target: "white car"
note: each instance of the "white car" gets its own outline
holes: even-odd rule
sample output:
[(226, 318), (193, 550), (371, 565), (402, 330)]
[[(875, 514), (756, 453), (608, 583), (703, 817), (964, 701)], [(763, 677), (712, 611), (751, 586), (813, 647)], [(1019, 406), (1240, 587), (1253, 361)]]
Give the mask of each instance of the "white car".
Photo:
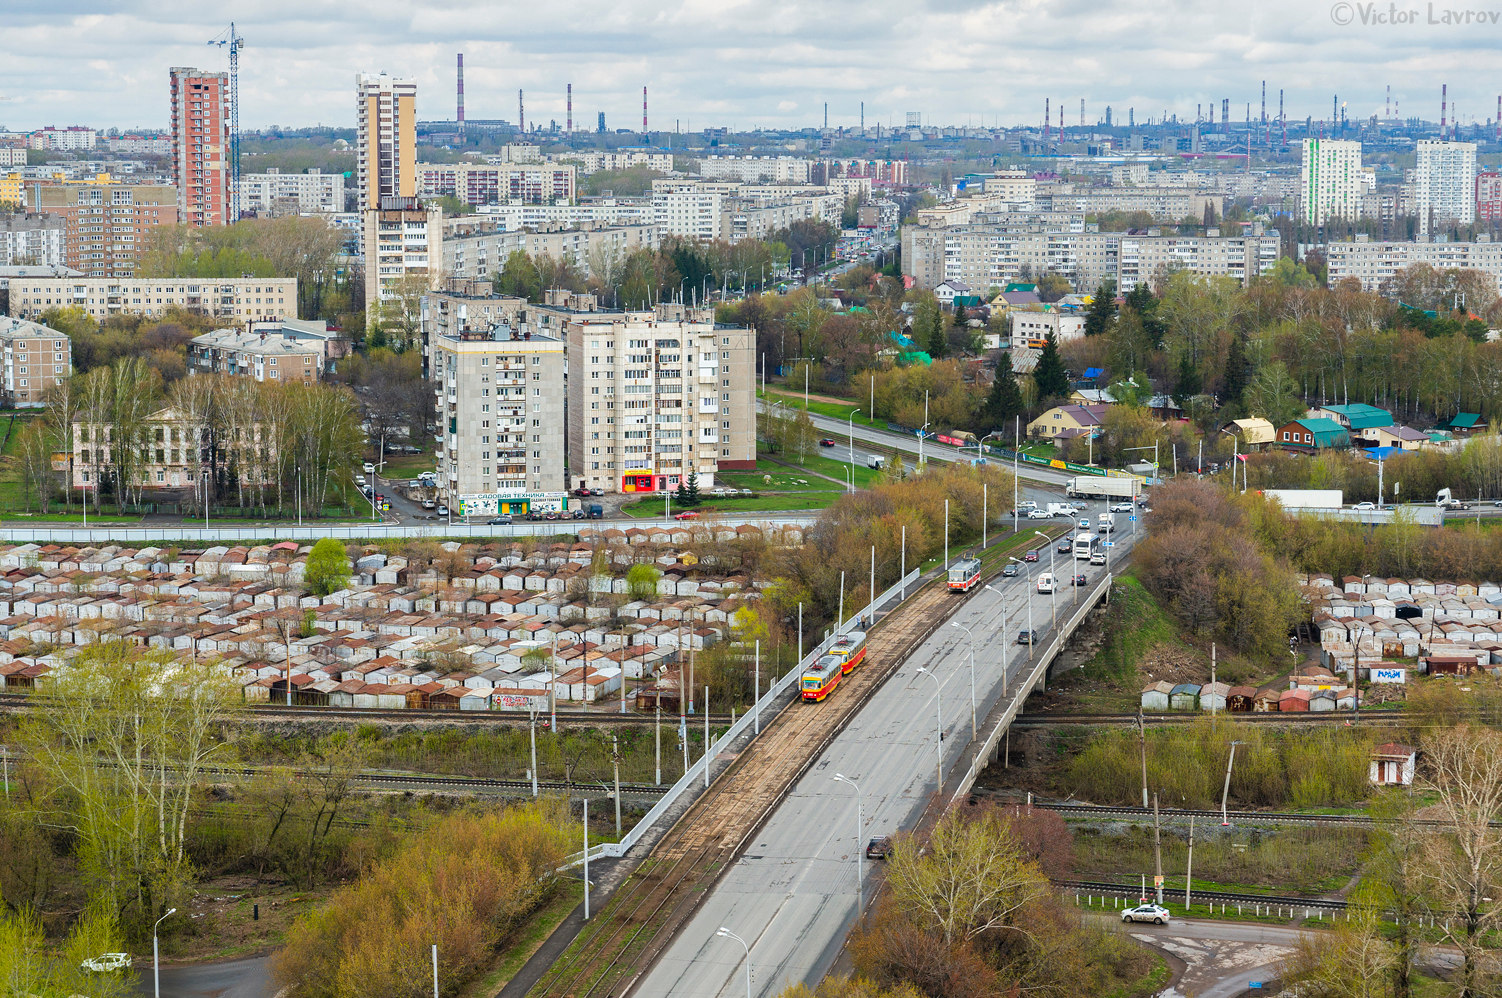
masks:
[(1033, 509), (1027, 513), (1027, 519), (1052, 519), (1053, 515), (1045, 510)]
[(1359, 511), (1374, 511), (1378, 509), (1377, 503), (1370, 501), (1364, 501), (1353, 506), (1352, 509)]
[(1129, 513), (1134, 509), (1130, 502), (1122, 502), (1112, 505), (1109, 512), (1120, 513), (1124, 512)]
[(1148, 922), (1160, 925), (1167, 924), (1171, 919), (1171, 915), (1168, 910), (1155, 904), (1149, 903), (1122, 911), (1122, 922)]
[(1037, 508), (1037, 503), (1030, 500), (1019, 502), (1017, 508), (1020, 510), (1031, 510)]
[(84, 960), (80, 965), (81, 970), (92, 973), (113, 973), (131, 968), (132, 960), (128, 953), (107, 953), (100, 956)]
[(365, 462), (362, 467), (363, 473), (367, 475), (374, 473), (375, 467), (373, 463), (369, 462)]

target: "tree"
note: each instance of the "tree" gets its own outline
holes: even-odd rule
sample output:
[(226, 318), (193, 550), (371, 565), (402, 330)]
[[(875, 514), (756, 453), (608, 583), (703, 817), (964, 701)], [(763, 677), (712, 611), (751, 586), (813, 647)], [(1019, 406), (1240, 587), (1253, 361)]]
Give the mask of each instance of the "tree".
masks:
[(924, 843), (913, 837), (900, 837), (895, 845), (887, 866), (887, 881), (895, 908), (918, 925), (937, 931), (947, 945), (970, 940), (985, 933), (1013, 926), (1024, 907), (1048, 895), (1049, 883), (1035, 864), (1027, 859), (998, 809), (988, 809), (972, 819), (951, 813), (942, 818)]
[(1250, 364), (1246, 356), (1244, 335), (1237, 333), (1231, 339), (1224, 371), (1224, 377), (1219, 401), (1222, 406), (1238, 407), (1242, 404), (1245, 391), (1251, 376)]
[(501, 270), (496, 276), (493, 283), (496, 291), (501, 294), (525, 298), (530, 301), (537, 301), (541, 290), (541, 276), (536, 265), (525, 251), (519, 249), (513, 251), (507, 258)]
[(1055, 302), (1072, 292), (1072, 288), (1067, 278), (1053, 271), (1048, 271), (1038, 281), (1038, 293), (1041, 300), (1045, 302)]
[(687, 477), (681, 502), (686, 506), (693, 507), (700, 505), (702, 501), (696, 470), (691, 470)]
[(1095, 291), (1087, 313), (1084, 329), (1085, 336), (1095, 336), (1102, 335), (1109, 331), (1116, 314), (1116, 306), (1114, 300), (1117, 286), (1112, 278), (1105, 278)]
[(1190, 355), (1187, 352), (1181, 355), (1173, 395), (1174, 400), (1182, 406), (1192, 397), (1199, 394), (1202, 389), (1202, 379), (1199, 371)]
[(1243, 400), (1248, 414), (1265, 418), (1277, 428), (1300, 416), (1307, 409), (1298, 393), (1298, 386), (1282, 361), (1273, 361), (1259, 368), (1248, 384), (1243, 394)]
[(1069, 390), (1068, 377), (1058, 350), (1057, 335), (1051, 331), (1046, 335), (1044, 345), (1039, 355), (1033, 376), (1040, 400), (1065, 397)]
[(307, 557), (305, 573), (305, 582), (310, 593), (321, 597), (344, 588), (349, 583), (350, 569), (348, 556), (344, 545), (335, 538), (324, 538), (316, 543)]
[(932, 359), (942, 359), (948, 352), (948, 342), (944, 319), (942, 312), (936, 308), (928, 316), (924, 337), (925, 350)]
[(982, 423), (985, 428), (992, 429), (1006, 426), (1023, 413), (1024, 407), (1021, 391), (1012, 368), (1009, 351), (1002, 351), (996, 365), (992, 385), (982, 412)]
[(651, 564), (641, 563), (632, 566), (628, 571), (626, 579), (628, 592), (633, 598), (638, 600), (655, 598), (658, 593), (658, 582), (661, 577), (661, 571)]

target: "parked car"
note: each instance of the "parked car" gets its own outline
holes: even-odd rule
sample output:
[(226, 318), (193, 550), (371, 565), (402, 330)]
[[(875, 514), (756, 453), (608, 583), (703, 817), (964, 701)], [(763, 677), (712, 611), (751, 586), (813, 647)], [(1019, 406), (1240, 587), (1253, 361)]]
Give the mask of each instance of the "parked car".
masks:
[(591, 496), (603, 496), (605, 491), (601, 488), (592, 488), (589, 490)]
[(674, 514), (674, 519), (680, 521), (698, 519), (700, 516), (699, 512), (690, 510)]
[(560, 519), (560, 512), (556, 510), (550, 510), (545, 512), (545, 520), (556, 520)]
[(486, 521), (486, 525), (510, 525), (514, 522), (510, 515), (503, 514)]
[(1072, 586), (1081, 587), (1088, 585), (1088, 580), (1084, 574), (1074, 574), (1072, 578)]
[(128, 953), (106, 953), (100, 956), (87, 959), (80, 964), (80, 968), (86, 972), (93, 973), (112, 973), (130, 969), (132, 961)]
[(1034, 549), (1027, 552), (1024, 557), (1024, 562), (1033, 563), (1039, 562), (1041, 557), (1042, 549)]
[(603, 518), (604, 513), (602, 504), (590, 504), (587, 509), (587, 514), (588, 518), (597, 519)]
[(1002, 571), (1003, 577), (1016, 577), (1020, 574), (1020, 570), (1015, 562), (1008, 562)]
[(446, 516), (449, 514), (449, 510), (446, 504), (441, 504), (436, 507), (436, 513), (441, 516)]
[(1150, 903), (1124, 910), (1122, 916), (1122, 922), (1149, 922), (1160, 925), (1167, 924), (1171, 918), (1170, 912), (1166, 909), (1155, 904)]
[(819, 446), (828, 448), (836, 446), (836, 441), (832, 438), (821, 438), (819, 441)]
[(866, 848), (866, 858), (883, 860), (888, 857), (891, 849), (891, 840), (889, 836), (872, 837)]
[(588, 488), (582, 486), (573, 490), (572, 494), (578, 497), (586, 497), (590, 495), (592, 491)]
[(362, 466), (362, 472), (367, 475), (374, 473), (375, 467), (373, 463), (369, 462), (364, 462)]
[(527, 520), (533, 522), (543, 521), (544, 515), (540, 510), (529, 510), (527, 516)]
[(571, 512), (571, 518), (577, 520), (581, 520), (585, 518), (586, 514), (584, 508), (577, 508)]
[(1017, 643), (1031, 645), (1035, 643), (1036, 632), (1032, 630), (1024, 629), (1018, 632)]

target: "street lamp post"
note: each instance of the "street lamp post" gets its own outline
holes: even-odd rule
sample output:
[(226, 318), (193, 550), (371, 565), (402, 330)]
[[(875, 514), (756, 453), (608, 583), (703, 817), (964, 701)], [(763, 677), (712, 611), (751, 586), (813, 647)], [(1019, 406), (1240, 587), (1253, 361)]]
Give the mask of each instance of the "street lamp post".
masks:
[(937, 751), (937, 776), (938, 792), (942, 795), (943, 787), (943, 743), (942, 706), (942, 682), (935, 673), (924, 667), (918, 667), (916, 672), (933, 678), (936, 683), (936, 713), (938, 736), (936, 745)]
[(745, 954), (745, 970), (747, 998), (752, 998), (752, 971), (750, 961), (749, 947), (744, 939), (722, 926), (716, 932), (716, 936), (732, 938), (743, 946)]
[(153, 925), (153, 991), (155, 998), (160, 998), (158, 928), (162, 921), (176, 912), (177, 908), (171, 908), (160, 917)]
[(1231, 466), (1232, 474), (1232, 487), (1234, 492), (1236, 483), (1236, 473), (1239, 461), (1239, 435), (1233, 432), (1222, 428), (1220, 432), (1233, 437), (1233, 458)]
[(860, 844), (864, 829), (861, 790), (855, 781), (843, 775), (838, 773), (832, 778), (836, 781), (847, 784), (853, 789), (856, 797), (857, 811), (857, 817), (855, 843), (857, 862), (857, 919), (863, 907), (863, 852)]
[(977, 728), (977, 712), (975, 678), (975, 638), (971, 628), (951, 619), (950, 626), (964, 630), (967, 634), (970, 642), (969, 659), (970, 675), (971, 712), (972, 730), (972, 741), (978, 737)]
[(209, 474), (207, 468), (200, 471), (203, 483), (204, 501), (205, 528), (207, 531), (209, 524)]
[[(1008, 677), (1009, 669), (1006, 634), (1006, 625), (1004, 596), (1001, 592), (990, 585), (986, 583), (985, 588), (998, 596), (1002, 615), (1000, 623), (1002, 658), (1002, 699), (1006, 700), (1008, 693)], [(1009, 558), (1010, 561), (1018, 561), (1014, 558)]]
[(853, 469), (855, 465), (853, 449), (853, 416), (862, 410), (856, 408), (850, 412), (847, 418), (847, 434), (849, 442), (849, 461), (852, 471), (852, 492), (853, 490)]
[(1035, 530), (1034, 534), (1047, 542), (1050, 556), (1050, 575), (1052, 579), (1050, 591), (1051, 627), (1056, 627), (1056, 593), (1058, 581), (1055, 571), (1055, 565), (1053, 541), (1047, 535)]
[(1222, 799), (1222, 827), (1229, 826), (1227, 811), (1228, 794), (1236, 746), (1243, 742), (1233, 740), (1230, 744), (1230, 749)]

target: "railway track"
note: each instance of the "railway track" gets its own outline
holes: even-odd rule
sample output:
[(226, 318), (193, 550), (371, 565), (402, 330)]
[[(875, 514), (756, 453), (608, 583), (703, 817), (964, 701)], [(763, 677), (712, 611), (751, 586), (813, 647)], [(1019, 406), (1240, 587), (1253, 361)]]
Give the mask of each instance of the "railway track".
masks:
[[(1324, 825), (1369, 828), (1396, 824), (1395, 819), (1380, 819), (1366, 814), (1318, 814), (1314, 813), (1241, 811), (1233, 810), (1225, 814), (1230, 824), (1281, 824), (1305, 826)], [(1054, 811), (1065, 817), (1088, 819), (1151, 819), (1153, 809), (1133, 806), (1085, 805), (1040, 802), (1035, 800), (1032, 807)], [(1163, 808), (1159, 812), (1162, 818), (1183, 818), (1208, 819), (1219, 825), (1222, 814), (1219, 810)], [(1448, 823), (1432, 819), (1408, 818), (1406, 823), (1421, 827), (1436, 828), (1449, 827)], [(1493, 827), (1502, 827), (1502, 822), (1492, 822)]]
[[(1349, 711), (1302, 713), (1249, 712), (1218, 712), (1215, 717), (1236, 723), (1349, 724), (1392, 726), (1407, 723), (1407, 712), (1400, 710), (1365, 710), (1358, 716)], [(1137, 714), (1105, 714), (1089, 715), (1032, 713), (1018, 715), (1013, 726), (1034, 727), (1077, 725), (1137, 725)], [(1207, 711), (1173, 713), (1147, 713), (1143, 715), (1144, 724), (1190, 724), (1212, 717)]]
[(762, 730), (754, 752), (746, 752), (724, 772), (662, 839), (652, 853), (619, 888), (587, 930), (531, 991), (528, 998), (620, 998), (655, 960), (782, 797), (900, 663), (944, 621), (952, 597), (941, 581), (927, 585), (869, 633), (867, 663), (843, 680), (834, 696), (819, 704), (790, 703)]
[[(1229, 904), (1279, 906), (1294, 908), (1343, 910), (1348, 906), (1344, 900), (1282, 895), (1245, 893), (1192, 889), (1192, 896), (1195, 900), (1206, 902), (1215, 901)], [(1089, 881), (1055, 880), (1054, 885), (1062, 890), (1080, 893), (1089, 893), (1136, 898), (1142, 895), (1142, 885)]]
[[(419, 708), (398, 710), (388, 709), (256, 704), (248, 707), (245, 718), (256, 719), (280, 717), (304, 720), (331, 719), (362, 721), (399, 721), (438, 720), (450, 722), (525, 726), (530, 723), (530, 715), (524, 712), (502, 711), (466, 711)], [(647, 726), (657, 723), (654, 716), (636, 712), (560, 710), (556, 712), (560, 726), (568, 724)], [(0, 711), (35, 707), (36, 701), (31, 694), (0, 693)], [(711, 715), (711, 725), (725, 727), (732, 723), (732, 718), (727, 715)], [(538, 727), (548, 726), (549, 714), (539, 714)], [(677, 715), (663, 715), (662, 723), (677, 723)], [(703, 724), (703, 714), (690, 718), (694, 723)]]
[[(420, 787), (498, 791), (512, 791), (524, 795), (531, 795), (532, 781), (432, 775), (361, 773), (352, 778), (356, 783)], [(537, 787), (539, 792), (552, 793), (594, 792), (600, 789), (597, 784), (552, 780), (538, 780)], [(620, 787), (622, 796), (660, 796), (666, 792), (666, 787), (653, 784), (622, 783)], [(265, 769), (251, 768), (220, 767), (201, 770), (205, 776), (255, 776), (264, 774)], [(318, 775), (299, 771), (293, 774), (300, 779), (314, 778)]]

